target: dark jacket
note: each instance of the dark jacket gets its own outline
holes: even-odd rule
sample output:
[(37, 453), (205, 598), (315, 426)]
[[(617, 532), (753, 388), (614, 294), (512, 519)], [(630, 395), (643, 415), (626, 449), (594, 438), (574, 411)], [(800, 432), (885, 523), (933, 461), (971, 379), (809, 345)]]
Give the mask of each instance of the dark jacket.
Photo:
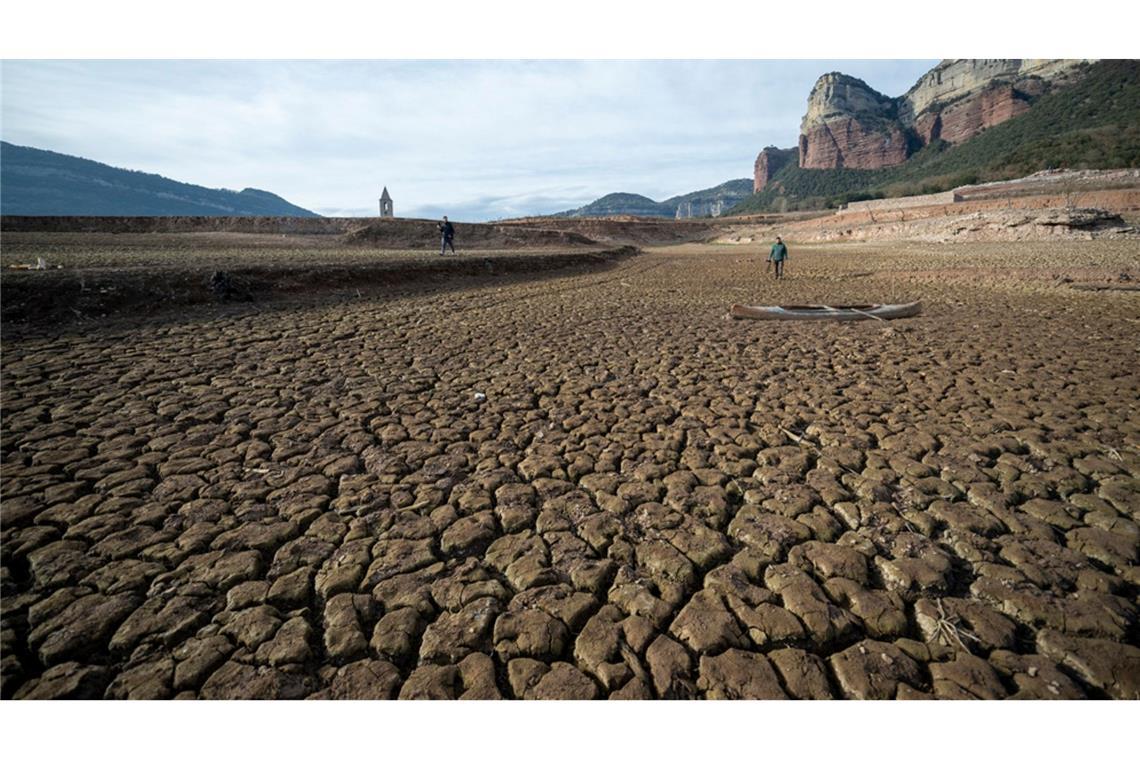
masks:
[(454, 236), (454, 226), (449, 222), (444, 222), (437, 225), (443, 236), (447, 239), (452, 239)]

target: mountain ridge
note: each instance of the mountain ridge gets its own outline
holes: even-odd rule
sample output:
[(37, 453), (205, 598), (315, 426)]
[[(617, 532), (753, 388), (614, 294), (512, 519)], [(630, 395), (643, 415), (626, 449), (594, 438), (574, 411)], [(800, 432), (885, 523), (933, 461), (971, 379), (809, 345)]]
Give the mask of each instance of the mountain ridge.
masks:
[(316, 213), (291, 203), (271, 192), (254, 188), (240, 190), (214, 189), (175, 180), (157, 174), (115, 167), (91, 159), (0, 141), (0, 213), (7, 215), (42, 216), (273, 216), (318, 217)]
[(560, 218), (614, 216), (621, 215), (644, 216), (680, 219), (719, 216), (752, 194), (753, 180), (742, 178), (727, 181), (715, 186), (671, 197), (659, 202), (640, 194), (619, 192), (609, 193), (581, 207), (548, 215)]

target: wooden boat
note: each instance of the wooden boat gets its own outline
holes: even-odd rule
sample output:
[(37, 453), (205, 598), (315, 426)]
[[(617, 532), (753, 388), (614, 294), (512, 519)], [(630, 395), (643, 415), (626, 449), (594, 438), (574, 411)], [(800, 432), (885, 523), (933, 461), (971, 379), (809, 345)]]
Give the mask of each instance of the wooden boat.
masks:
[(900, 304), (820, 305), (753, 306), (734, 304), (728, 313), (731, 317), (739, 319), (770, 320), (843, 321), (867, 319), (887, 320), (915, 316), (921, 312), (921, 301)]

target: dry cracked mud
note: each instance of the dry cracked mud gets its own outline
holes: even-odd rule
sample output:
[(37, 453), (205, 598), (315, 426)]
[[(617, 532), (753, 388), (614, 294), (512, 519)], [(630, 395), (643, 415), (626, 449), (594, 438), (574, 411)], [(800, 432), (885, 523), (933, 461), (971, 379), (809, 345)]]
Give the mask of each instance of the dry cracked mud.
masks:
[[(1140, 698), (1137, 604), (1140, 523), (1139, 296), (1123, 292), (1076, 292), (1057, 282), (1067, 272), (1110, 277), (1137, 267), (1135, 243), (1098, 242), (978, 246), (793, 247), (787, 281), (766, 281), (757, 248), (691, 245), (653, 250), (608, 269), (537, 281), (505, 277), (490, 285), (261, 308), (239, 305), (156, 319), (99, 323), (48, 333), (6, 329), (3, 366), (2, 677), (7, 698), (401, 698), (405, 699), (896, 698)], [(923, 315), (897, 323), (735, 323), (721, 318), (730, 303), (901, 301), (922, 298)]]

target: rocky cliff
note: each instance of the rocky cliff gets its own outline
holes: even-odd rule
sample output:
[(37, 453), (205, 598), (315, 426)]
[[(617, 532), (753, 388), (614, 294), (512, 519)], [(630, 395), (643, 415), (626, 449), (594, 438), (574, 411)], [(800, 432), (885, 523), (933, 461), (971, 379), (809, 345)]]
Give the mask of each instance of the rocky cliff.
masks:
[(942, 61), (919, 79), (913, 87), (899, 99), (899, 117), (905, 124), (913, 124), (921, 114), (935, 110), (940, 106), (951, 103), (982, 93), (995, 83), (1016, 84), (1024, 86), (1031, 90), (1039, 90), (1042, 84), (1068, 77), (1074, 68), (1087, 61), (1079, 59), (958, 59)]
[(1028, 110), (1033, 94), (1028, 88), (1019, 89), (1008, 83), (995, 82), (981, 91), (944, 108), (927, 110), (917, 117), (912, 127), (921, 145), (926, 145), (938, 139), (954, 144), (964, 142), (983, 130), (1001, 123)]
[(900, 163), (907, 158), (906, 138), (897, 118), (897, 104), (895, 100), (878, 92), (859, 79), (835, 72), (824, 75), (817, 81), (809, 96), (808, 109), (802, 121), (799, 145), (799, 160), (801, 168), (876, 168)]
[(674, 217), (678, 219), (709, 217), (718, 217), (744, 199), (750, 196), (753, 184), (746, 179), (735, 179), (713, 187), (669, 198), (662, 203), (665, 207), (674, 209)]
[(1028, 110), (1032, 102), (1051, 88), (1068, 83), (1084, 60), (1028, 59), (960, 59), (940, 62), (902, 96), (895, 99), (879, 93), (861, 80), (835, 72), (821, 76), (811, 91), (799, 141), (799, 167), (813, 169), (853, 168), (873, 169), (902, 164), (912, 152), (936, 140), (957, 144)]
[(758, 156), (754, 164), (753, 187), (753, 192), (758, 192), (763, 189), (777, 172), (790, 162), (798, 160), (798, 149), (780, 149), (774, 146), (769, 146), (764, 148)]
[(720, 198), (705, 200), (685, 201), (678, 204), (674, 213), (674, 219), (685, 219), (709, 217), (718, 217), (739, 202), (740, 198)]

